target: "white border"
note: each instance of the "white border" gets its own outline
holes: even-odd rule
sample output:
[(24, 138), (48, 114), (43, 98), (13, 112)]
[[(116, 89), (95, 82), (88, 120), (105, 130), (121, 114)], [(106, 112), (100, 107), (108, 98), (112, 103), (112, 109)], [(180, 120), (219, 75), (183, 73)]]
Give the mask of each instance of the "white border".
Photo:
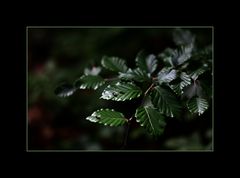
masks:
[[(215, 145), (214, 144), (214, 26), (26, 26), (26, 78), (26, 97), (27, 95), (26, 102), (26, 152), (214, 152)], [(29, 150), (28, 147), (28, 29), (31, 29), (29, 28), (36, 29), (61, 29), (59, 28), (69, 29), (96, 28), (146, 28), (157, 28), (161, 29), (170, 28), (212, 28), (212, 70), (213, 74), (212, 79), (212, 97), (213, 95), (212, 102), (212, 149), (210, 150)]]

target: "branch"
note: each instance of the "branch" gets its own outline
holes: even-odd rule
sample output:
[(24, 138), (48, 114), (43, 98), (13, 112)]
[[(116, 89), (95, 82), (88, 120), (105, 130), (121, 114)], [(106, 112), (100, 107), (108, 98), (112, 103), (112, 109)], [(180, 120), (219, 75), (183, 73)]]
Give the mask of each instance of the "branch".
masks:
[(154, 84), (155, 83), (152, 83), (149, 88), (148, 88), (144, 94), (145, 97), (149, 91), (153, 88)]
[[(134, 113), (128, 121), (128, 123), (125, 134), (123, 144), (121, 148), (121, 149), (125, 149), (125, 148), (127, 145), (128, 138), (130, 127), (131, 120), (133, 119), (134, 115)], [(149, 88), (148, 88), (144, 94), (145, 97), (149, 91), (153, 88), (154, 84), (155, 83), (152, 83)], [(144, 97), (141, 103), (141, 105), (142, 105), (144, 101)]]
[[(133, 114), (128, 121), (128, 123), (125, 133), (122, 147), (120, 148), (122, 149), (126, 149), (124, 148), (128, 145), (127, 144), (129, 133), (131, 120), (133, 119), (134, 115), (135, 114)], [(144, 94), (145, 97), (149, 91), (154, 87), (154, 83), (152, 83), (149, 87)], [(141, 105), (142, 105), (142, 104), (144, 100), (143, 98)]]
[(130, 127), (130, 122), (132, 118), (132, 116), (129, 120), (125, 133), (123, 141), (123, 145), (122, 145), (121, 149), (125, 149), (127, 145), (128, 138)]

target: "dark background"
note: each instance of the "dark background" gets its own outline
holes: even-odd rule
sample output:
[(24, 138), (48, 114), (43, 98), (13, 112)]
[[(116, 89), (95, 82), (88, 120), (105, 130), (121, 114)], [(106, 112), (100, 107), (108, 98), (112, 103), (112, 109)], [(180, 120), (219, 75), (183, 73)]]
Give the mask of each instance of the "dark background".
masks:
[[(59, 98), (54, 94), (54, 90), (57, 85), (63, 81), (72, 82), (83, 74), (84, 68), (100, 65), (100, 60), (103, 55), (117, 56), (126, 59), (129, 67), (134, 67), (135, 56), (139, 51), (143, 49), (150, 53), (157, 55), (167, 47), (175, 47), (172, 38), (172, 28), (157, 29), (151, 28), (35, 28), (37, 27), (27, 29), (28, 41), (28, 115), (27, 119), (28, 129), (28, 149), (34, 150), (119, 150), (122, 145), (124, 133), (124, 127), (115, 128), (94, 124), (84, 119), (97, 109), (110, 107), (116, 109), (122, 112), (126, 115), (132, 115), (135, 105), (137, 101), (127, 102), (117, 102), (107, 101), (100, 99), (102, 88), (97, 91), (87, 90), (79, 90), (73, 95), (67, 98)], [(181, 120), (170, 120), (167, 125), (165, 132), (158, 140), (151, 138), (145, 131), (135, 123), (130, 129), (128, 144), (126, 149), (145, 150), (157, 150), (161, 149), (174, 150), (209, 150), (212, 146), (212, 106), (200, 117)], [(212, 29), (194, 28), (189, 30), (197, 36), (197, 44), (201, 47), (212, 43)]]

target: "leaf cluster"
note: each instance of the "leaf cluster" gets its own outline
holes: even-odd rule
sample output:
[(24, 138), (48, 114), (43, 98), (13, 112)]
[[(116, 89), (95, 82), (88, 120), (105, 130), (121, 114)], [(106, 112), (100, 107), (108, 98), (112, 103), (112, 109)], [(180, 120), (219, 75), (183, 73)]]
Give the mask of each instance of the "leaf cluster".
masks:
[[(125, 124), (129, 124), (133, 117), (140, 126), (145, 128), (148, 133), (154, 136), (160, 136), (164, 131), (168, 118), (177, 118), (181, 116), (182, 112), (186, 109), (192, 114), (201, 115), (208, 109), (211, 96), (207, 96), (202, 86), (201, 76), (205, 74), (211, 78), (211, 63), (209, 63), (212, 50), (198, 49), (195, 43), (195, 36), (188, 31), (177, 29), (173, 35), (177, 48), (173, 49), (167, 48), (158, 55), (148, 54), (141, 50), (136, 56), (135, 60), (136, 64), (136, 68), (129, 68), (125, 60), (115, 56), (103, 56), (101, 60), (101, 66), (98, 67), (86, 68), (84, 74), (71, 84), (62, 84), (56, 88), (55, 93), (60, 97), (66, 97), (71, 95), (79, 89), (89, 89), (96, 90), (105, 84), (106, 86), (101, 95), (100, 99), (122, 102), (129, 100), (133, 100), (140, 97), (142, 98), (142, 102), (133, 113), (132, 118), (126, 118), (123, 113), (107, 108), (94, 111), (91, 116), (85, 118), (91, 122), (102, 124), (109, 126), (121, 126)], [(109, 83), (110, 79), (100, 76), (102, 70), (108, 70), (115, 73), (114, 82)], [(196, 64), (197, 59), (202, 59), (197, 64), (193, 71), (191, 67), (192, 63)], [(147, 85), (147, 89), (142, 87), (143, 84)]]

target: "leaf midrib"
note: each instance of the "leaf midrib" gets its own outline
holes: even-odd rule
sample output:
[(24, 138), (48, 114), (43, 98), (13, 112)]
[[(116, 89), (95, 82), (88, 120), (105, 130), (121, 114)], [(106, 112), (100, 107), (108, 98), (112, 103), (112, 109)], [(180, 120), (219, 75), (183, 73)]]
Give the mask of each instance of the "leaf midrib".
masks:
[(146, 111), (148, 118), (149, 121), (154, 133), (156, 133), (155, 130), (155, 128), (154, 128), (150, 118), (150, 116), (145, 106), (144, 109)]

